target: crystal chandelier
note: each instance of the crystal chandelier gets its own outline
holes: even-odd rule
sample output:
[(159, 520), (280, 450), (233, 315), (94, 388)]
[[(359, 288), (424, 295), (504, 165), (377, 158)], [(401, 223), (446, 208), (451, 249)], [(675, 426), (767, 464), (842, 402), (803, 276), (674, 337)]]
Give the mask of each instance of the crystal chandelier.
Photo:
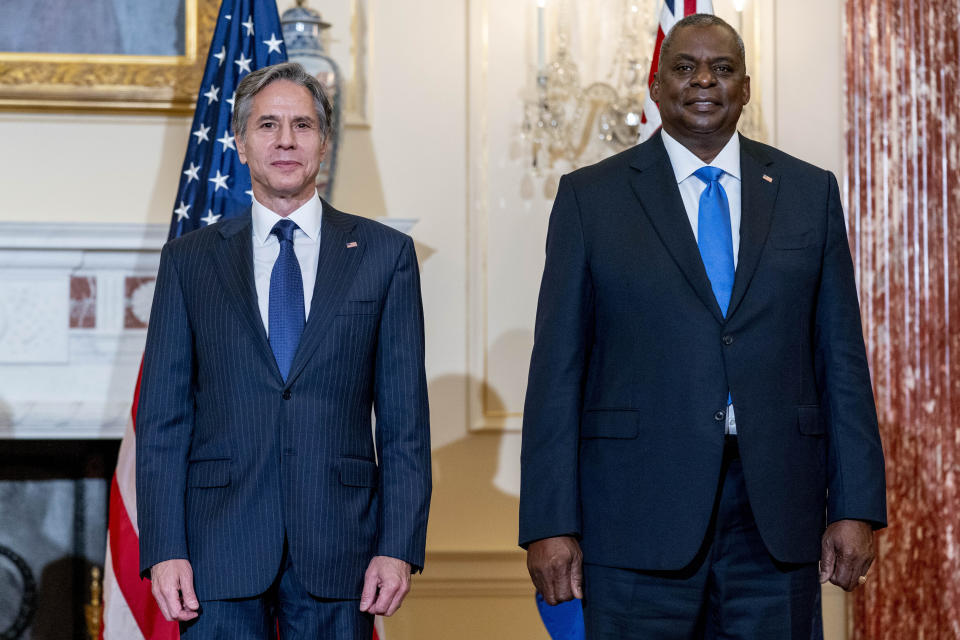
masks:
[[(657, 23), (656, 3), (652, 0), (616, 0), (612, 3), (591, 2), (592, 7), (602, 9), (593, 13), (593, 20), (616, 20), (619, 25), (619, 35), (606, 79), (582, 86), (580, 67), (571, 50), (571, 26), (575, 0), (559, 0), (555, 55), (548, 63), (545, 59), (545, 36), (546, 0), (538, 0), (538, 71), (536, 81), (536, 100), (525, 103), (521, 133), (529, 151), (531, 168), (537, 175), (561, 162), (573, 168), (589, 164), (636, 144), (638, 140)], [(614, 10), (605, 15), (602, 8), (614, 4)]]

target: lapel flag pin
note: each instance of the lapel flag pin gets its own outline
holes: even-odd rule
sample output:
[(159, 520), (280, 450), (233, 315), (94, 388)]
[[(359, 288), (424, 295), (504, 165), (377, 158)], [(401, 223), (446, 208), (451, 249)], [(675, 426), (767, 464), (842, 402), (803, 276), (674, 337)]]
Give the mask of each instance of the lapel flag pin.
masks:
[(765, 174), (762, 176), (764, 180), (770, 183), (774, 182), (773, 181), (773, 178)]
[(358, 246), (357, 242), (353, 241), (346, 244), (347, 249), (348, 248), (355, 248)]

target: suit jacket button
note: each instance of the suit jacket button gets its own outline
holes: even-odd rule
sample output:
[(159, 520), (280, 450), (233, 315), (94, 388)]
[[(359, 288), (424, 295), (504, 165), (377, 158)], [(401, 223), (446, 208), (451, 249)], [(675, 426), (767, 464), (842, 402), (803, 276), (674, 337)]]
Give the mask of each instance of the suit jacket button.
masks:
[(714, 417), (715, 421), (720, 422), (724, 421), (725, 417), (725, 412), (721, 410), (718, 410), (714, 415)]
[(722, 340), (723, 344), (728, 346), (734, 343), (734, 337), (731, 335), (726, 335), (721, 338), (723, 339)]
[(290, 399), (292, 395), (289, 389), (285, 390), (284, 390), (282, 394), (282, 398), (285, 400), (289, 400)]

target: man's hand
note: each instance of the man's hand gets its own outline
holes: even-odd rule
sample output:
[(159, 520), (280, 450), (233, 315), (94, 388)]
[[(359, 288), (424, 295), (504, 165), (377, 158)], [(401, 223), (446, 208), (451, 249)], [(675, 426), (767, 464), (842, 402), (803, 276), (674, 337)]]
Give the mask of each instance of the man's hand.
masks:
[(411, 565), (402, 560), (386, 556), (375, 556), (371, 560), (365, 574), (360, 604), (360, 611), (378, 615), (390, 616), (397, 611), (410, 589), (410, 583)]
[(840, 520), (829, 525), (823, 535), (822, 542), (819, 579), (821, 584), (828, 580), (847, 591), (851, 591), (859, 586), (861, 576), (865, 577), (875, 555), (873, 531), (869, 523), (857, 520)]
[(528, 546), (527, 567), (537, 591), (541, 593), (547, 603), (552, 606), (575, 598), (582, 599), (583, 591), (582, 552), (576, 539), (570, 536), (560, 536), (535, 541)]
[(188, 621), (198, 617), (199, 602), (194, 591), (192, 567), (187, 559), (172, 559), (155, 564), (151, 569), (152, 593), (164, 617), (169, 621)]

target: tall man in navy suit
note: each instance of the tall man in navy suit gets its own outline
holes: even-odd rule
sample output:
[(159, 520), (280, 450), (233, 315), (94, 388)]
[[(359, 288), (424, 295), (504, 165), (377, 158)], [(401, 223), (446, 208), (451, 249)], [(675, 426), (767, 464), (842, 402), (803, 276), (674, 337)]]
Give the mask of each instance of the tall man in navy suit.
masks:
[[(154, 595), (165, 617), (179, 621), (184, 638), (267, 638), (279, 624), (281, 638), (370, 639), (373, 614), (392, 615), (408, 592), (411, 570), (422, 568), (431, 479), (423, 323), (418, 270), (412, 239), (376, 222), (337, 211), (317, 196), (315, 181), (330, 130), (331, 107), (320, 84), (295, 63), (284, 63), (249, 73), (237, 87), (233, 124), (240, 159), (250, 167), (254, 201), (250, 212), (178, 238), (164, 246), (147, 339), (137, 423), (137, 491), (142, 573), (152, 579)], [(377, 412), (374, 437), (370, 410)]]
[(884, 468), (844, 219), (834, 175), (737, 134), (736, 123), (751, 94), (742, 41), (728, 24), (713, 16), (695, 15), (678, 22), (664, 42), (652, 92), (662, 114), (662, 130), (637, 147), (562, 178), (551, 217), (524, 420), (520, 536), (534, 583), (550, 604), (582, 597), (588, 638), (675, 638), (810, 639), (819, 577), (851, 590), (864, 582), (873, 556), (873, 530), (886, 524)]

